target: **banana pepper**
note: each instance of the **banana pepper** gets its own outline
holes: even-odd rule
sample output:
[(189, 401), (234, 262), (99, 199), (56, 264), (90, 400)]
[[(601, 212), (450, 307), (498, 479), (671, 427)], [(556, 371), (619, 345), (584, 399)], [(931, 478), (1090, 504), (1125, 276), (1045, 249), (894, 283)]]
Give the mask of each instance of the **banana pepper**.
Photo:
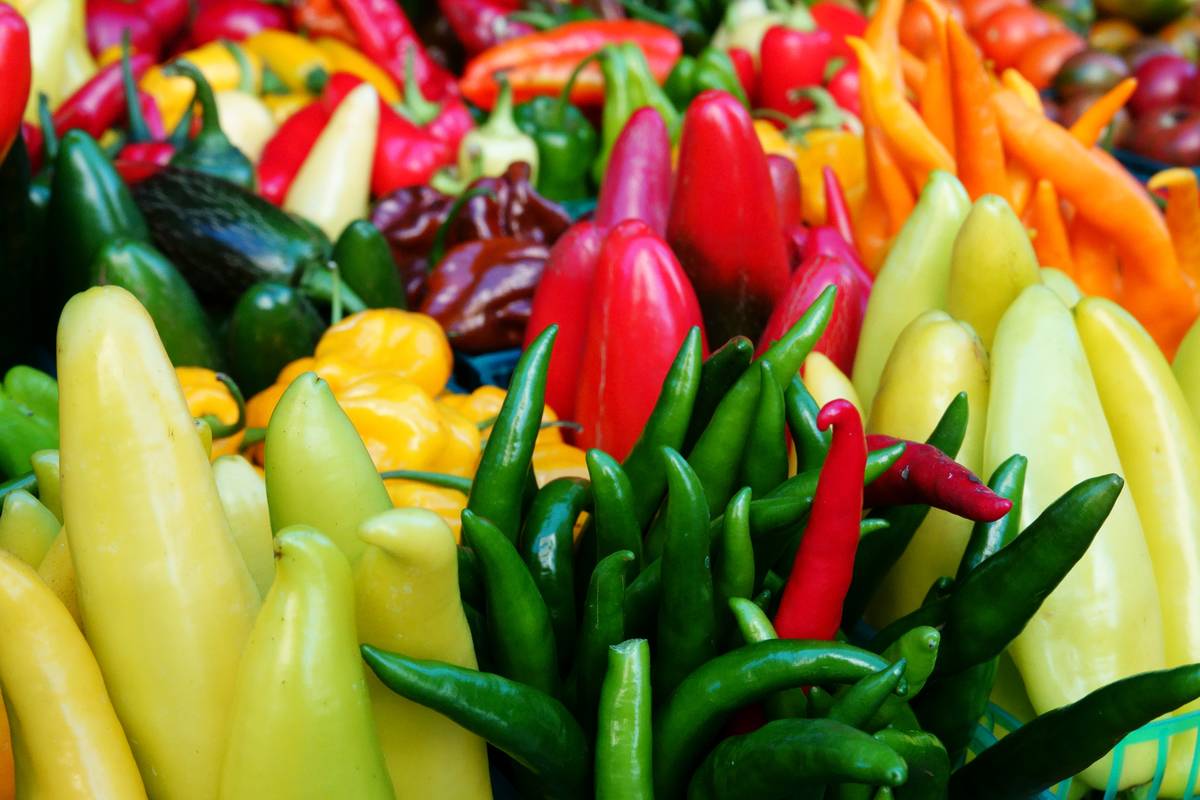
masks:
[(6, 550), (36, 569), (49, 550), (61, 527), (56, 517), (32, 495), (19, 489), (5, 496), (0, 514), (0, 549)]

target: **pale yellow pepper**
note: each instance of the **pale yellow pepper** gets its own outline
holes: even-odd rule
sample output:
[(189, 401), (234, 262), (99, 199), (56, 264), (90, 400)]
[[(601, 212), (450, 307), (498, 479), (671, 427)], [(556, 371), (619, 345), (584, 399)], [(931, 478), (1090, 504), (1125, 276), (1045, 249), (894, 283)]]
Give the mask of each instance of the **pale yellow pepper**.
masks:
[(806, 357), (803, 367), (803, 381), (820, 408), (835, 399), (846, 399), (856, 408), (862, 418), (866, 417), (864, 409), (851, 381), (825, 354), (815, 350)]
[[(1200, 493), (1200, 430), (1158, 345), (1133, 316), (1109, 299), (1094, 297), (1082, 300), (1074, 310), (1075, 321), (1123, 469), (1127, 488), (1137, 508), (1158, 585), (1168, 668), (1200, 662)], [(1196, 741), (1195, 729), (1173, 737), (1161, 797), (1182, 797), (1198, 788), (1187, 780)], [(1200, 708), (1200, 701), (1179, 710), (1185, 712)]]
[(1200, 319), (1198, 319), (1183, 338), (1172, 362), (1172, 369), (1187, 402), (1195, 418), (1200, 422)]
[[(991, 356), (992, 375), (984, 461), (987, 475), (1014, 452), (1029, 458), (1023, 497), (1021, 524), (1024, 528), (1066, 491), (1084, 479), (1123, 471), (1071, 313), (1052, 291), (1042, 286), (1030, 286), (1011, 305), (998, 326)], [(1050, 594), (1010, 648), (1034, 708), (1041, 714), (1075, 701), (1112, 681), (1165, 666), (1164, 636), (1157, 585), (1150, 555), (1131, 493), (1123, 490), (1093, 543), (1060, 585)], [(1127, 748), (1121, 787), (1144, 783), (1152, 777), (1155, 758), (1153, 745)], [(1105, 786), (1113, 759), (1107, 756), (1082, 774), (1090, 786)]]
[(58, 450), (46, 450), (35, 452), (31, 457), (31, 465), (38, 484), (39, 501), (56, 516), (61, 523), (63, 519), (61, 497), (61, 482), (60, 459)]
[(394, 795), (374, 724), (356, 629), (352, 571), (344, 555), (330, 539), (308, 526), (293, 526), (278, 533), (279, 560), (275, 578), (245, 648), (232, 705), (230, 730), (221, 742), (227, 745), (217, 800), (322, 800), (339, 797), (367, 800), (390, 800)]
[(19, 490), (6, 495), (3, 502), (3, 510), (0, 514), (0, 549), (6, 550), (36, 569), (48, 551), (62, 526), (55, 516), (33, 496), (27, 492)]
[(133, 800), (147, 796), (124, 731), (106, 691), (105, 680), (84, 637), (60, 601), (39, 578), (34, 569), (9, 553), (0, 552), (0, 677), (12, 730), (17, 798), (52, 798), (58, 800), (109, 798)]
[(299, 93), (290, 93), (288, 94), (275, 94), (265, 95), (261, 99), (271, 113), (276, 126), (280, 126), (296, 112), (314, 101), (310, 95)]
[(1056, 268), (1048, 267), (1041, 267), (1040, 274), (1042, 284), (1053, 291), (1068, 308), (1073, 308), (1083, 297), (1082, 292), (1072, 279), (1064, 272)]
[(41, 0), (23, 15), (29, 30), (32, 79), (29, 96), (25, 104), (24, 120), (34, 124), (38, 123), (38, 96), (44, 92), (52, 109), (56, 107), (68, 96), (64, 93), (65, 77), (65, 52), (71, 33), (74, 0)]
[(265, 481), (253, 465), (239, 455), (228, 455), (215, 459), (212, 468), (221, 504), (230, 525), (234, 540), (261, 596), (265, 596), (270, 587), (274, 574), (273, 538), (268, 507)]
[[(956, 394), (966, 391), (969, 411), (965, 438), (955, 460), (977, 473), (981, 470), (989, 391), (987, 354), (971, 327), (940, 311), (928, 311), (909, 324), (899, 337), (885, 366), (867, 425), (867, 431), (925, 442)], [(877, 592), (869, 614), (870, 621), (882, 626), (919, 607), (932, 584), (942, 576), (954, 576), (971, 532), (972, 522), (936, 508), (929, 513), (898, 562), (888, 574)]]
[(77, 90), (86, 84), (97, 73), (97, 65), (88, 48), (86, 32), (86, 0), (71, 0), (70, 19), (70, 31), (63, 54), (63, 83), (61, 87), (62, 99), (68, 98)]
[(277, 126), (272, 112), (258, 96), (239, 90), (233, 89), (214, 93), (222, 129), (233, 145), (247, 156), (252, 163), (257, 164), (267, 143), (276, 132)]
[(151, 794), (164, 800), (211, 799), (216, 792), (236, 668), (259, 604), (258, 594), (235, 544), (221, 506), (209, 462), (197, 436), (178, 381), (149, 316), (137, 299), (119, 286), (94, 287), (70, 299), (61, 315), (58, 338), (63, 509), (85, 629)]
[[(355, 601), (360, 642), (415, 658), (436, 660), (474, 669), (477, 662), (459, 591), (457, 553), (454, 535), (436, 514), (418, 509), (394, 509), (366, 520), (359, 529), (367, 548), (355, 569)], [(390, 691), (372, 673), (367, 682), (382, 747), (398, 798), (453, 798), (464, 800), (491, 798), (485, 742), (443, 716)]]
[(82, 627), (82, 618), (79, 608), (74, 565), (71, 558), (68, 539), (65, 530), (60, 529), (49, 550), (38, 567), (39, 576), (51, 591), (59, 598), (78, 626)]

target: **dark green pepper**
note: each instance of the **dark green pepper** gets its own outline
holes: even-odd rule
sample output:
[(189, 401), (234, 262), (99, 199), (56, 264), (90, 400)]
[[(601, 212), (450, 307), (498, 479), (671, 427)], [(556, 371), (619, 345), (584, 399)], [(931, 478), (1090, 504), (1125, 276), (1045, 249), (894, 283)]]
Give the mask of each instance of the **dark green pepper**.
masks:
[(533, 139), (537, 145), (539, 164), (536, 190), (545, 197), (558, 202), (582, 199), (593, 195), (588, 177), (598, 150), (598, 136), (595, 128), (577, 107), (567, 101), (574, 75), (558, 98), (538, 97), (517, 106), (514, 111), (514, 117), (519, 128)]
[(755, 419), (743, 455), (739, 473), (739, 483), (751, 488), (755, 495), (764, 496), (786, 479), (788, 470), (788, 454), (784, 442), (787, 434), (783, 392), (775, 378), (771, 364), (767, 359), (759, 359), (758, 364), (760, 387)]
[(594, 508), (591, 521), (594, 534), (590, 538), (594, 543), (595, 551), (590, 558), (581, 559), (584, 569), (619, 551), (628, 551), (633, 554), (633, 571), (640, 571), (642, 564), (642, 532), (636, 517), (633, 502), (633, 490), (629, 479), (617, 461), (601, 450), (594, 449), (587, 452), (586, 461), (593, 494)]
[(369, 221), (360, 219), (353, 222), (344, 229), (334, 246), (333, 259), (345, 284), (370, 308), (406, 308), (406, 299), (404, 289), (388, 243), (379, 230)]
[(264, 282), (253, 286), (244, 293), (232, 312), (227, 329), (227, 353), (231, 373), (246, 394), (252, 395), (273, 384), (283, 368), (296, 359), (311, 355), (326, 325), (314, 307), (300, 291), (283, 284)]
[(720, 402), (750, 364), (754, 353), (754, 344), (747, 337), (739, 336), (731, 339), (705, 359), (701, 367), (698, 387), (681, 453), (690, 453), (702, 433), (708, 425)]
[(571, 679), (577, 719), (589, 730), (594, 727), (596, 707), (607, 664), (609, 647), (625, 639), (623, 608), (626, 574), (634, 555), (627, 550), (609, 554), (599, 562), (592, 574), (585, 601)]
[(874, 735), (875, 740), (887, 746), (902, 758), (908, 769), (907, 781), (893, 789), (896, 800), (944, 800), (950, 775), (950, 760), (944, 747), (937, 738), (923, 731), (905, 731), (887, 727)]
[(678, 108), (685, 109), (694, 97), (706, 90), (717, 90), (726, 92), (734, 96), (744, 105), (749, 107), (749, 103), (732, 61), (727, 53), (720, 48), (706, 47), (697, 57), (683, 56), (674, 66), (663, 87), (667, 95)]
[(198, 68), (184, 60), (178, 60), (163, 68), (164, 75), (183, 76), (192, 80), (196, 88), (195, 97), (201, 106), (202, 124), (200, 131), (186, 144), (175, 153), (170, 162), (172, 166), (216, 176), (249, 189), (254, 189), (256, 179), (254, 167), (246, 155), (236, 148), (221, 129), (218, 108), (210, 85)]
[(169, 261), (149, 243), (116, 237), (103, 246), (92, 267), (92, 284), (119, 286), (131, 292), (143, 305), (153, 320), (159, 336), (172, 363), (177, 366), (195, 366), (221, 370), (221, 352), (204, 311), (191, 288)]

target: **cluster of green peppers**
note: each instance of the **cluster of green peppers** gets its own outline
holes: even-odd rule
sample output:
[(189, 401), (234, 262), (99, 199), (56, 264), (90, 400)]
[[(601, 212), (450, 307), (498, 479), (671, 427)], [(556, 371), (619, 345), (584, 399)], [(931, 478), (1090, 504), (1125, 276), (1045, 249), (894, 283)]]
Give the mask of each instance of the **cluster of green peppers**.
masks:
[[(561, 479), (537, 488), (530, 467), (555, 329), (549, 328), (524, 352), (479, 466), (464, 514), (458, 581), (483, 672), (362, 647), (364, 658), (384, 684), (407, 699), (443, 714), (510, 756), (512, 776), (524, 797), (784, 798), (805, 787), (842, 797), (963, 798), (1028, 796), (1074, 775), (1104, 756), (1129, 732), (1200, 695), (1200, 664), (1138, 675), (1097, 690), (1077, 702), (1036, 719), (964, 764), (967, 745), (992, 691), (999, 656), (1090, 546), (1124, 486), (1118, 475), (1098, 476), (1073, 487), (1026, 528), (1017, 531), (1026, 460), (1016, 454), (997, 469), (989, 485), (1016, 508), (995, 522), (977, 523), (957, 573), (934, 584), (922, 608), (858, 642), (779, 639), (771, 622), (815, 505), (824, 445), (809, 398), (793, 389), (780, 403), (767, 399), (776, 372), (789, 380), (824, 329), (832, 310), (832, 288), (756, 362), (748, 342), (736, 339), (703, 361), (698, 330), (684, 341), (638, 444), (622, 465), (598, 450), (588, 453), (589, 480)], [(867, 514), (842, 625), (849, 632), (885, 569), (900, 555), (928, 508), (902, 505)], [(963, 441), (968, 419), (965, 393), (953, 401), (929, 440), (951, 457)], [(868, 484), (885, 474), (910, 444), (870, 452), (862, 478)], [(803, 471), (787, 479), (785, 441), (760, 437), (762, 430), (791, 433)], [(584, 511), (590, 515), (576, 543), (574, 533)]]

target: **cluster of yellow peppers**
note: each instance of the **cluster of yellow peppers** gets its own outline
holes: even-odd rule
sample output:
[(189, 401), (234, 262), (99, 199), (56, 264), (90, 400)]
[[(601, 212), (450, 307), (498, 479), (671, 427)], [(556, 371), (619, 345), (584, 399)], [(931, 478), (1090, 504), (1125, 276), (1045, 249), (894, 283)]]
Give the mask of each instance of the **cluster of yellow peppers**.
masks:
[[(984, 477), (1015, 452), (1029, 459), (1022, 495), (1021, 525), (1027, 525), (1068, 488), (1085, 479), (1109, 473), (1121, 474), (1127, 486), (1087, 554), (1048, 599), (1009, 651), (1034, 709), (1040, 714), (1074, 701), (1103, 684), (1141, 672), (1200, 660), (1200, 399), (1200, 326), (1189, 333), (1172, 366), (1143, 325), (1111, 299), (1083, 294), (1063, 272), (1041, 267), (1026, 230), (1005, 199), (987, 194), (973, 203), (955, 176), (935, 171), (884, 262), (871, 295), (852, 378), (868, 414), (867, 430), (923, 441), (955, 394), (967, 392), (971, 417), (958, 460)], [(871, 619), (880, 625), (917, 608), (936, 578), (954, 573), (970, 532), (970, 523), (936, 511), (929, 515), (876, 598)], [(1183, 797), (1195, 739), (1194, 731), (1173, 740), (1161, 797)], [(1150, 781), (1157, 756), (1152, 748), (1135, 747), (1125, 751), (1122, 787)], [(1112, 763), (1108, 758), (1084, 772), (1085, 781), (1103, 789)]]
[[(311, 370), (327, 382), (343, 411), (349, 417), (380, 472), (403, 470), (435, 472), (470, 478), (475, 472), (490, 425), (499, 412), (506, 393), (497, 387), (482, 387), (467, 395), (445, 391), (451, 375), (452, 353), (444, 332), (433, 317), (397, 309), (374, 309), (350, 316), (328, 329), (318, 343), (313, 356), (296, 360), (281, 372), (275, 384), (251, 398), (246, 405), (247, 428), (265, 430), (280, 397), (296, 377)], [(539, 433), (532, 462), (540, 485), (561, 476), (588, 477), (583, 451), (564, 442), (553, 410), (547, 407), (543, 419), (549, 424)], [(409, 480), (387, 480), (387, 489), (396, 507), (420, 507), (437, 512), (457, 534), (466, 497), (458, 491)], [(237, 418), (236, 404), (224, 385), (208, 369), (176, 368), (193, 416), (211, 414), (230, 424)], [(213, 443), (214, 457), (237, 453), (244, 442), (243, 433)], [(265, 460), (261, 443), (247, 448), (247, 456), (260, 467)]]

